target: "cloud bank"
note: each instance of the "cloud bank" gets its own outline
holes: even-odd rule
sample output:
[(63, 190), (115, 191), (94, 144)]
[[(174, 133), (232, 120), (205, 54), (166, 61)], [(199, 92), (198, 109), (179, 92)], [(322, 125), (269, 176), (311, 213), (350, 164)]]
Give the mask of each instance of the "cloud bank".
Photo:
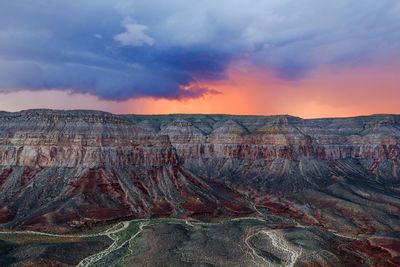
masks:
[(281, 80), (301, 80), (322, 67), (330, 66), (337, 67), (365, 64), (382, 64), (400, 58), (400, 2), (396, 0), (366, 0), (362, 1), (342, 0), (333, 1), (305, 0), (268, 0), (251, 2), (243, 0), (210, 1), (178, 0), (164, 1), (160, 0), (138, 1), (115, 0), (81, 1), (44, 0), (32, 1), (15, 0), (0, 2), (0, 33), (0, 91), (37, 90), (49, 89), (91, 94), (105, 100), (122, 100), (141, 97), (176, 99), (195, 98), (219, 92), (211, 88), (197, 88), (190, 86), (201, 81), (216, 81), (225, 79), (227, 69), (232, 63), (243, 60), (274, 73)]

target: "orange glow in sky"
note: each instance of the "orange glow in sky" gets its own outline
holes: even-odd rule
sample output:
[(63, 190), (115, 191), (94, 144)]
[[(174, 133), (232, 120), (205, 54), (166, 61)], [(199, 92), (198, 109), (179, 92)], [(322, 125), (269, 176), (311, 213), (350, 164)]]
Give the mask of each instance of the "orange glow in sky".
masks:
[(400, 97), (400, 66), (387, 65), (383, 68), (363, 67), (354, 67), (350, 69), (327, 69), (314, 72), (308, 78), (296, 81), (286, 81), (279, 79), (272, 73), (265, 72), (264, 70), (252, 68), (244, 63), (239, 63), (230, 67), (228, 74), (230, 80), (217, 82), (200, 83), (199, 86), (206, 86), (218, 90), (221, 94), (205, 96), (201, 98), (182, 101), (162, 99), (158, 100), (150, 99), (143, 99), (131, 101), (131, 106), (124, 112), (156, 113), (216, 113), (269, 115), (278, 114), (289, 114), (306, 118), (323, 117), (351, 116), (378, 113), (400, 113), (399, 101)]
[(361, 115), (380, 113), (400, 113), (399, 101), (400, 97), (400, 65), (393, 64), (377, 67), (355, 66), (346, 69), (340, 68), (323, 69), (312, 72), (308, 77), (293, 81), (279, 79), (272, 73), (259, 68), (252, 67), (244, 62), (238, 62), (229, 68), (226, 80), (215, 82), (199, 82), (197, 86), (205, 86), (217, 90), (221, 94), (212, 94), (194, 99), (176, 100), (145, 98), (133, 99), (119, 102), (102, 100), (94, 96), (85, 94), (73, 94), (62, 91), (43, 91), (36, 92), (24, 91), (0, 94), (0, 109), (5, 110), (17, 111), (22, 109), (33, 108), (31, 99), (36, 99), (36, 107), (63, 109), (96, 109), (119, 113), (155, 114), (186, 113), (256, 114), (261, 115), (288, 114), (305, 118), (322, 117), (337, 117)]

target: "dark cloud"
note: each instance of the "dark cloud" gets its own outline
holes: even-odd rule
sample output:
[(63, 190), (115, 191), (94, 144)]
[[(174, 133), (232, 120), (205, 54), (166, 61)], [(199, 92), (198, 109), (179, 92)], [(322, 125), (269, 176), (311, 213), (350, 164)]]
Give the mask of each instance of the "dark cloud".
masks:
[(29, 1), (16, 0), (0, 2), (0, 91), (55, 89), (89, 93), (105, 99), (121, 100), (136, 97), (177, 98), (193, 98), (218, 93), (212, 89), (189, 87), (195, 82), (205, 80), (220, 80), (226, 78), (226, 69), (232, 61), (243, 59), (275, 71), (283, 79), (300, 79), (318, 67), (325, 65), (353, 64), (359, 62), (376, 62), (398, 57), (400, 45), (400, 3), (395, 0), (369, 0), (361, 1), (341, 0), (330, 2), (315, 0), (267, 0), (250, 3), (244, 0), (210, 1), (172, 0), (134, 1), (120, 0), (78, 1), (47, 0)]

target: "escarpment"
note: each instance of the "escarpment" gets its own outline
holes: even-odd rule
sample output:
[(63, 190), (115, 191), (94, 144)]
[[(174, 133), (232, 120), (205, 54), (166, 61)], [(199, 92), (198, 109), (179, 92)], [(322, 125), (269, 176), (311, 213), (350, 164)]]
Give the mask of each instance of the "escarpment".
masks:
[(400, 116), (382, 115), (342, 119), (330, 119), (308, 120), (287, 116), (255, 117), (241, 117), (217, 115), (189, 115), (151, 116), (119, 115), (90, 111), (66, 111), (32, 110), (19, 113), (4, 113), (0, 118), (0, 165), (23, 166), (60, 166), (71, 167), (80, 166), (91, 167), (107, 165), (161, 165), (171, 163), (179, 157), (182, 162), (192, 158), (205, 159), (233, 159), (270, 161), (278, 159), (299, 160), (304, 157), (322, 160), (356, 159), (377, 162), (392, 161), (393, 165), (400, 159)]
[(36, 111), (27, 111), (20, 114), (11, 114), (0, 118), (1, 127), (0, 138), (0, 165), (42, 167), (98, 167), (105, 166), (152, 165), (156, 166), (173, 163), (176, 159), (168, 136), (158, 135), (143, 127), (130, 124), (127, 120), (111, 114), (96, 112), (71, 112), (67, 113), (40, 110)]
[(179, 218), (212, 218), (261, 213), (279, 216), (305, 224), (362, 233), (388, 233), (400, 230), (400, 166), (400, 115), (382, 115), (337, 119), (315, 119), (309, 120), (288, 116), (172, 115), (117, 115), (94, 111), (27, 110), (15, 113), (1, 112), (0, 117), (0, 223), (5, 228), (42, 229), (60, 232), (71, 231), (94, 224), (131, 218), (170, 217)]

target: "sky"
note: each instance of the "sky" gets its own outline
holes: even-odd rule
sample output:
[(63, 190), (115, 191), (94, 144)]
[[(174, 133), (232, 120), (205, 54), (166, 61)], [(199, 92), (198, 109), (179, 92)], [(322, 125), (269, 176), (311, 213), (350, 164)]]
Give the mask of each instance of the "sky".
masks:
[(157, 114), (172, 113), (217, 113), (270, 115), (287, 114), (308, 118), (353, 116), (380, 113), (400, 113), (400, 4), (399, 0), (339, 0), (331, 1), (309, 0), (202, 0), (136, 0), (82, 0), (78, 1), (56, 0), (0, 0), (0, 110), (13, 111), (35, 108), (74, 109), (93, 109), (119, 113)]

